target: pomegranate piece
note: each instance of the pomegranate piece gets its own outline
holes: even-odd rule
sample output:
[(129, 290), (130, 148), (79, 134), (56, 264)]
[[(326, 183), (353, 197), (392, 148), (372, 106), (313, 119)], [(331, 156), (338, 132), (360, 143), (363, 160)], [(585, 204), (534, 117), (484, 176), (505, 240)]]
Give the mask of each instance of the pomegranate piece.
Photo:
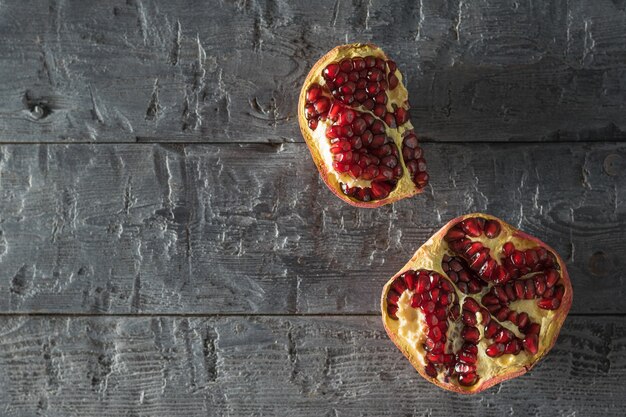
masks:
[[(539, 240), (516, 229), (495, 217), (484, 214), (471, 214), (453, 220), (441, 229), (417, 251), (407, 265), (387, 283), (383, 290), (382, 304), (383, 322), (389, 336), (423, 377), (442, 388), (463, 393), (477, 393), (505, 380), (520, 376), (535, 365), (553, 347), (572, 302), (572, 289), (564, 262), (555, 251)], [(418, 327), (412, 324), (413, 319), (422, 322)], [(550, 324), (542, 329), (541, 322)]]
[(320, 174), (327, 186), (339, 197), (350, 204), (361, 207), (377, 207), (422, 192), (429, 180), (424, 154), (410, 120), (408, 94), (402, 83), (402, 77), (395, 63), (389, 59), (381, 49), (372, 44), (349, 44), (336, 47), (318, 61), (306, 77), (300, 96), (298, 117), (301, 131)]

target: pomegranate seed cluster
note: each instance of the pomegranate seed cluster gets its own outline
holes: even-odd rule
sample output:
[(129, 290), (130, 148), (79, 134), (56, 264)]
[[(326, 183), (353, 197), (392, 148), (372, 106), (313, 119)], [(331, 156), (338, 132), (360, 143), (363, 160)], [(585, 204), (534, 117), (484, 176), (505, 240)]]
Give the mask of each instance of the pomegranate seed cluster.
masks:
[(409, 121), (409, 109), (392, 104), (388, 109), (388, 93), (398, 87), (399, 81), (396, 64), (392, 61), (371, 56), (344, 59), (329, 64), (322, 70), (323, 84), (311, 84), (306, 93), (305, 116), (310, 129), (316, 130), (320, 121), (330, 120), (324, 135), (331, 145), (332, 167), (337, 173), (346, 174), (355, 180), (368, 181), (370, 186), (352, 186), (340, 183), (343, 193), (360, 201), (380, 200), (389, 196), (404, 173), (400, 158), (402, 158), (413, 181), (419, 189), (425, 187), (429, 179), (424, 158), (416, 136), (412, 130), (403, 131), (402, 152), (387, 133), (388, 129), (395, 129)]
[[(537, 300), (535, 305), (544, 310), (554, 310), (559, 309), (565, 290), (555, 255), (539, 246), (519, 251), (511, 241), (504, 243), (498, 261), (491, 256), (491, 249), (471, 238), (485, 237), (492, 240), (500, 235), (501, 228), (499, 222), (476, 217), (463, 220), (449, 229), (444, 238), (450, 251), (442, 257), (442, 269), (445, 275), (426, 270), (406, 271), (395, 279), (387, 294), (387, 312), (392, 319), (397, 319), (399, 299), (405, 291), (409, 291), (411, 307), (419, 310), (427, 330), (421, 343), (425, 353), (425, 373), (434, 378), (442, 374), (445, 382), (455, 379), (461, 387), (475, 385), (481, 377), (477, 372), (478, 348), (482, 348), (488, 357), (495, 358), (505, 355), (517, 355), (524, 350), (533, 356), (539, 351), (540, 324), (533, 322), (527, 312), (513, 310), (511, 303), (518, 300)], [(462, 345), (454, 352), (452, 336), (462, 338)], [(455, 336), (447, 330), (453, 327), (460, 329), (459, 336)], [(515, 327), (519, 330), (520, 338), (510, 329)]]

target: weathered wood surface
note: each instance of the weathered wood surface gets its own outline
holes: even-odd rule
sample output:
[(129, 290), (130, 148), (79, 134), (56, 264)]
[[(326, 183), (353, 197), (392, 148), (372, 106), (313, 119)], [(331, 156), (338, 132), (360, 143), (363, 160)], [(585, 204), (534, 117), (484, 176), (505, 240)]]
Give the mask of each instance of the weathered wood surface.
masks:
[(626, 323), (625, 318), (598, 317), (569, 317), (554, 350), (527, 375), (502, 384), (476, 396), (466, 397), (436, 388), (422, 379), (389, 341), (378, 317), (272, 318), (265, 317), (208, 319), (204, 318), (3, 318), (0, 322), (0, 400), (3, 416), (93, 417), (118, 416), (184, 417), (205, 416), (502, 416), (623, 416), (626, 409)]
[(626, 140), (626, 120), (624, 84), (626, 79), (626, 7), (623, 0), (583, 2), (562, 0), (548, 1), (341, 1), (277, 0), (205, 2), (147, 1), (84, 2), (86, 1), (4, 2), (0, 13), (0, 140), (21, 142), (84, 141), (148, 141), (265, 142), (302, 141), (295, 119), (297, 94), (309, 67), (325, 52), (342, 42), (371, 41), (382, 45), (406, 73), (415, 122), (421, 134), (435, 141)]
[(573, 309), (575, 313), (625, 313), (623, 261), (626, 257), (625, 144), (569, 144), (429, 144), (425, 146), (433, 182), (425, 194), (374, 210), (352, 208), (339, 200), (321, 183), (304, 144), (208, 145), (167, 146), (157, 145), (3, 145), (0, 150), (0, 312), (147, 313), (376, 313), (379, 308), (379, 292), (384, 282), (403, 265), (423, 242), (449, 218), (475, 211), (492, 213), (547, 241), (566, 259), (576, 293)]

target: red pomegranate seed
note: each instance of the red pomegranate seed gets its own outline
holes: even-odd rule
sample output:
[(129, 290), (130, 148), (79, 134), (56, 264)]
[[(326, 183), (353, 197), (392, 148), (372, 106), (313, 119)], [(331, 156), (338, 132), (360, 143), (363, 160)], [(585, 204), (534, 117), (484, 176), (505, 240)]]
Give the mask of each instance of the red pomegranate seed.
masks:
[(367, 92), (370, 96), (374, 96), (378, 94), (380, 90), (380, 86), (379, 83), (375, 82), (368, 82), (365, 88)]
[(458, 378), (459, 380), (459, 384), (463, 386), (469, 386), (473, 385), (478, 381), (478, 377), (476, 373), (472, 372), (465, 374), (460, 374)]
[(471, 278), (469, 274), (466, 270), (461, 270), (463, 271), (459, 271), (457, 275), (459, 280), (463, 282), (468, 282), (472, 279)]
[(485, 223), (484, 229), (484, 233), (486, 237), (490, 238), (494, 238), (498, 236), (499, 235), (501, 230), (499, 222), (494, 220), (487, 220)]
[(513, 283), (509, 282), (504, 287), (507, 297), (509, 300), (514, 301), (517, 299), (514, 288)]
[(469, 218), (461, 222), (461, 226), (467, 235), (474, 237), (479, 237), (482, 233), (482, 229), (480, 224), (477, 218)]
[(315, 105), (310, 104), (305, 107), (305, 111), (307, 119), (310, 119), (315, 117), (316, 115), (317, 117), (317, 112), (315, 109)]
[(403, 274), (404, 280), (408, 289), (412, 291), (413, 290), (415, 289), (416, 276), (414, 272), (411, 271), (407, 271), (407, 272)]
[(474, 294), (480, 292), (482, 289), (482, 287), (479, 281), (475, 279), (473, 280), (471, 280), (468, 284), (468, 289), (469, 293)]
[(391, 128), (397, 128), (396, 119), (393, 113), (386, 113), (384, 116), (385, 125), (386, 124)]
[(531, 299), (535, 297), (535, 288), (534, 283), (532, 279), (527, 279), (525, 282), (525, 291), (524, 298), (527, 299)]
[(416, 149), (418, 146), (418, 141), (417, 137), (413, 134), (408, 134), (404, 139), (403, 144), (408, 147), (412, 149)]
[(402, 277), (398, 277), (393, 283), (391, 287), (398, 293), (401, 294), (407, 289), (406, 285), (403, 278)]
[(540, 325), (536, 323), (531, 323), (527, 328), (522, 331), (527, 335), (533, 335), (531, 334), (538, 335), (540, 332)]
[(387, 312), (391, 318), (397, 319), (397, 313), (398, 309), (397, 305), (388, 304), (387, 308)]
[(367, 79), (370, 81), (376, 81), (374, 82), (382, 81), (384, 76), (381, 70), (377, 68), (373, 68), (368, 71), (367, 75)]
[(509, 278), (509, 275), (505, 268), (504, 268), (500, 265), (496, 265), (495, 269), (491, 277), (491, 280), (498, 284), (502, 284), (507, 282)]
[(372, 196), (376, 199), (382, 199), (386, 198), (389, 194), (391, 190), (391, 186), (388, 184), (384, 182), (378, 181), (373, 181), (371, 184), (371, 188)]
[(557, 287), (556, 285), (555, 298), (560, 301), (561, 301), (564, 294), (565, 289), (562, 285), (558, 285)]
[(540, 300), (539, 300), (537, 304), (540, 308), (548, 310), (553, 310), (557, 309), (560, 305), (560, 301), (556, 298), (544, 298)]
[(527, 335), (525, 339), (524, 339), (522, 343), (525, 349), (529, 351), (529, 352), (534, 355), (538, 352), (538, 337), (535, 333), (531, 335)]
[(454, 368), (457, 373), (464, 374), (471, 372), (475, 372), (476, 370), (476, 366), (472, 364), (469, 364), (460, 362), (456, 364)]
[(473, 326), (477, 324), (476, 314), (467, 311), (463, 311), (462, 319), (463, 323), (469, 326)]
[(345, 95), (353, 95), (355, 92), (356, 88), (356, 84), (352, 81), (348, 81), (339, 88), (340, 92)]
[(340, 125), (348, 125), (352, 123), (354, 121), (355, 117), (355, 112), (349, 109), (345, 109), (341, 114), (340, 112), (337, 123)]
[(425, 367), (425, 372), (428, 376), (432, 378), (436, 378), (437, 377), (437, 373), (436, 369), (432, 363), (428, 363)]
[(404, 124), (409, 118), (409, 114), (407, 110), (401, 107), (400, 107), (395, 111), (396, 122), (399, 126), (400, 125)]
[(514, 311), (510, 311), (509, 315), (507, 316), (507, 320), (515, 324), (517, 324), (518, 318), (518, 313)]
[(495, 341), (499, 343), (506, 343), (514, 339), (514, 335), (510, 330), (502, 328), (499, 332), (497, 332), (494, 338)]
[[(440, 288), (435, 288), (430, 291), (431, 300), (432, 299), (436, 304), (439, 300)], [(432, 288), (432, 284), (431, 282), (431, 286)]]
[(446, 234), (444, 238), (445, 241), (449, 242), (465, 238), (466, 234), (463, 230), (457, 227), (452, 227)]
[(425, 303), (420, 307), (422, 309), (424, 313), (432, 313), (435, 309), (435, 304), (433, 301), (429, 301)]
[(489, 339), (493, 338), (497, 332), (501, 329), (501, 326), (494, 321), (492, 321), (485, 327), (484, 332), (484, 336)]
[(478, 352), (478, 348), (475, 344), (465, 342), (467, 343), (463, 343), (462, 348), (462, 350), (473, 354), (477, 354)]
[(525, 262), (525, 258), (523, 252), (515, 250), (513, 253), (510, 257), (511, 262), (518, 268), (524, 266)]
[(553, 298), (555, 293), (555, 287), (553, 287), (546, 290), (543, 295), (543, 298)]
[(503, 305), (504, 304), (508, 302), (508, 297), (503, 287), (499, 287), (495, 286), (497, 287), (493, 287), (492, 292), (500, 301)]
[(450, 309), (450, 316), (453, 320), (457, 320), (460, 316), (460, 308), (458, 304), (454, 304)]
[(468, 258), (471, 257), (483, 248), (483, 247), (482, 243), (478, 242), (471, 242), (465, 249), (465, 254)]
[(520, 329), (523, 328), (524, 328), (528, 325), (529, 321), (529, 317), (527, 313), (525, 312), (521, 312), (523, 313), (519, 313), (517, 320), (517, 324)]
[(439, 303), (444, 306), (447, 306), (451, 301), (451, 296), (448, 294), (445, 293), (441, 295), (439, 299)]
[(435, 341), (439, 341), (442, 339), (443, 335), (443, 334), (440, 328), (438, 327), (434, 327), (429, 331), (428, 336), (428, 337)]
[(336, 77), (340, 70), (340, 66), (339, 65), (335, 63), (331, 63), (324, 69), (323, 74), (324, 78), (329, 79), (327, 80), (332, 80)]
[(523, 281), (519, 281), (519, 280), (514, 282), (515, 293), (518, 299), (524, 299), (525, 291), (525, 286)]
[(463, 310), (466, 310), (470, 312), (475, 313), (479, 311), (480, 307), (478, 303), (472, 298), (467, 297), (464, 301), (463, 306)]
[(420, 294), (428, 290), (430, 285), (430, 281), (428, 275), (424, 273), (420, 273), (418, 276), (416, 287), (416, 293)]
[(431, 328), (435, 326), (440, 322), (434, 314), (428, 314), (427, 316), (426, 314), (425, 320), (429, 328), (430, 327)]
[(397, 305), (400, 296), (399, 293), (392, 289), (388, 291), (387, 300), (388, 303)]
[(506, 344), (505, 348), (504, 353), (509, 354), (518, 354), (521, 350), (522, 347), (520, 342), (519, 339), (515, 339)]
[(498, 305), (500, 304), (500, 300), (495, 296), (491, 294), (487, 294), (482, 298), (481, 302), (482, 300), (483, 305), (487, 306), (490, 305)]
[(390, 75), (389, 78), (389, 88), (390, 90), (394, 90), (397, 86), (399, 83), (399, 79), (394, 75)]
[(443, 290), (447, 292), (451, 292), (453, 289), (453, 288), (449, 281), (442, 279), (440, 282), (440, 286)]
[(495, 315), (498, 321), (502, 322), (506, 320), (507, 319), (510, 312), (510, 309), (507, 307), (502, 307), (501, 309), (497, 311)]
[(515, 250), (515, 247), (513, 243), (511, 242), (506, 242), (503, 246), (503, 251), (504, 255), (508, 257), (508, 256), (512, 255)]
[(374, 115), (380, 118), (384, 118), (386, 114), (386, 109), (385, 105), (380, 104), (376, 104), (378, 105), (375, 105), (373, 111)]
[(501, 305), (499, 304), (495, 304), (493, 305), (487, 305), (486, 307), (489, 312), (490, 313), (495, 315), (496, 313), (500, 311), (501, 307)]
[(525, 262), (527, 266), (531, 267), (538, 263), (539, 260), (536, 251), (533, 249), (528, 249), (524, 252), (525, 258)]
[(439, 353), (436, 353), (430, 352), (426, 354), (426, 357), (430, 362), (435, 364), (439, 364), (443, 362), (443, 354)]
[(461, 337), (468, 342), (477, 343), (480, 337), (480, 333), (479, 331), (476, 327), (466, 326), (462, 329), (461, 333)]
[(411, 299), (411, 307), (416, 308), (417, 308), (421, 306), (422, 300), (421, 296), (418, 294), (414, 294)]
[(492, 275), (497, 265), (496, 261), (492, 259), (488, 259), (483, 265), (478, 272), (478, 275), (484, 279), (485, 280), (489, 281), (492, 277)]
[(347, 58), (344, 58), (339, 64), (341, 70), (347, 73), (353, 70), (353, 63), (351, 59)]
[(309, 90), (308, 89), (306, 99), (308, 103), (312, 103), (316, 101), (322, 94), (322, 88), (317, 84), (313, 84)]
[(344, 72), (339, 72), (336, 76), (334, 80), (335, 85), (340, 86), (346, 82), (348, 81), (348, 75)]
[(487, 259), (489, 255), (489, 250), (488, 248), (484, 248), (480, 250), (480, 251), (470, 258), (470, 268), (474, 270), (479, 270)]
[(535, 290), (536, 294), (540, 296), (543, 295), (546, 289), (546, 284), (545, 275), (541, 274), (537, 275), (533, 279), (535, 286)]
[(335, 102), (331, 106), (328, 113), (328, 118), (332, 120), (332, 121), (336, 121), (341, 113), (344, 111), (345, 107), (342, 105)]
[(504, 352), (504, 350), (505, 346), (501, 343), (494, 343), (487, 347), (485, 351), (486, 354), (491, 357), (497, 357), (501, 356)]
[(491, 316), (489, 312), (486, 308), (481, 308), (481, 314), (482, 318), (481, 323), (484, 327), (485, 326), (491, 321)]
[(443, 344), (441, 341), (437, 341), (437, 342), (431, 339), (427, 338), (424, 343), (424, 348), (427, 352), (436, 353), (442, 353), (443, 351)]
[(311, 130), (316, 130), (316, 129), (318, 125), (318, 120), (316, 119), (312, 119), (308, 121), (308, 125)]
[(471, 364), (475, 364), (477, 361), (477, 357), (476, 353), (473, 353), (466, 350), (462, 350), (462, 351), (458, 353), (458, 360), (465, 363)]

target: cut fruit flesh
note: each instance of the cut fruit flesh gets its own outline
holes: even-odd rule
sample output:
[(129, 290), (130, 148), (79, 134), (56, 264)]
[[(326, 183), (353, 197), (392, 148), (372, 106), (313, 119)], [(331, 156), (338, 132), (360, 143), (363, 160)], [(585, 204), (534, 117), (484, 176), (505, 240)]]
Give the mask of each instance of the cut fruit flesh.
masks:
[[(402, 270), (388, 282), (383, 291), (382, 301), (383, 321), (389, 336), (422, 375), (433, 383), (447, 389), (464, 393), (479, 392), (500, 382), (523, 374), (551, 349), (571, 305), (572, 289), (563, 260), (552, 249), (537, 239), (517, 230), (495, 217), (484, 214), (472, 214), (452, 220), (422, 246)], [(446, 321), (436, 321), (435, 328), (428, 315), (431, 310), (445, 309)], [(419, 280), (425, 276), (438, 276), (438, 284), (434, 289)], [(395, 298), (390, 299), (388, 289), (392, 285), (400, 290)], [(449, 363), (442, 363), (442, 355), (454, 355), (454, 360)], [(434, 290), (438, 290), (436, 300), (428, 299)]]
[(402, 82), (402, 76), (395, 63), (387, 57), (381, 49), (372, 44), (350, 44), (336, 47), (317, 62), (307, 76), (300, 95), (298, 118), (303, 136), (322, 178), (330, 189), (343, 200), (355, 206), (374, 208), (423, 191), (429, 180), (422, 149), (413, 130), (409, 114), (408, 94)]

